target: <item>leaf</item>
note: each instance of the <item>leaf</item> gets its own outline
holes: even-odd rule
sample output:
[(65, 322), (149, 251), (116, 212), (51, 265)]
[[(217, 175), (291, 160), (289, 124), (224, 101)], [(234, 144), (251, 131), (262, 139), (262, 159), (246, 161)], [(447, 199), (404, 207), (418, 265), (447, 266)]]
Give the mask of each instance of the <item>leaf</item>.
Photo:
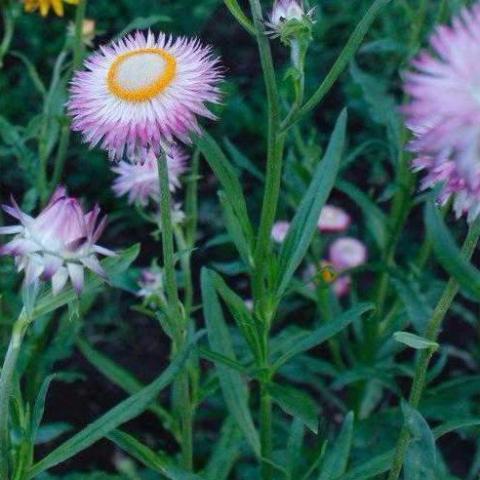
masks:
[(279, 359), (275, 361), (273, 369), (276, 370), (290, 359), (297, 355), (321, 344), (341, 331), (367, 311), (372, 310), (373, 306), (367, 303), (359, 303), (336, 319), (317, 329), (311, 332), (305, 333), (302, 338), (296, 337), (292, 339), (291, 345), (284, 345), (284, 349), (289, 349)]
[(268, 384), (268, 390), (273, 399), (278, 406), (289, 415), (302, 421), (313, 433), (318, 434), (318, 407), (310, 396), (304, 392), (292, 387), (285, 387), (274, 383)]
[(386, 216), (373, 200), (368, 197), (365, 193), (350, 183), (342, 180), (337, 181), (335, 186), (341, 191), (351, 198), (360, 208), (366, 221), (367, 227), (371, 235), (379, 248), (383, 250), (385, 246), (387, 237), (387, 220)]
[(437, 464), (437, 455), (434, 436), (427, 423), (421, 414), (407, 403), (405, 401), (402, 405), (402, 409), (405, 419), (406, 425), (410, 432), (412, 439), (409, 444), (404, 463), (404, 478), (410, 480), (435, 480), (438, 478), (436, 474)]
[[(223, 395), (228, 409), (256, 455), (260, 455), (260, 441), (251, 416), (248, 404), (248, 391), (240, 374), (218, 362), (216, 366)], [(210, 346), (212, 351), (216, 352), (236, 362), (231, 339), (226, 325), (210, 271), (204, 268), (201, 274), (201, 284), (204, 312)]]
[(423, 337), (407, 332), (395, 332), (393, 336), (396, 341), (404, 344), (410, 347), (418, 350), (431, 349), (435, 351), (439, 348), (439, 344), (437, 342), (431, 341)]
[[(114, 384), (118, 386), (131, 395), (140, 391), (146, 386), (141, 382), (132, 374), (104, 355), (90, 346), (84, 339), (78, 338), (76, 343), (79, 349), (86, 359), (101, 373)], [(174, 429), (174, 422), (171, 415), (157, 403), (154, 403), (147, 408), (151, 411), (159, 418), (166, 428), (170, 430)]]
[(69, 459), (98, 441), (116, 428), (141, 414), (154, 400), (162, 389), (168, 386), (182, 369), (194, 344), (203, 333), (198, 333), (193, 340), (180, 351), (170, 365), (157, 379), (137, 393), (123, 401), (62, 444), (28, 470), (27, 479), (32, 479), (42, 472)]
[(350, 455), (352, 444), (354, 415), (353, 412), (349, 412), (344, 421), (340, 432), (330, 448), (327, 451), (318, 480), (334, 480), (345, 473)]
[(377, 16), (379, 12), (390, 0), (375, 0), (355, 28), (344, 47), (338, 56), (334, 64), (318, 88), (310, 98), (297, 113), (283, 128), (287, 128), (294, 124), (303, 116), (315, 108), (330, 90), (340, 75), (348, 65), (360, 46), (371, 25)]
[(224, 141), (225, 146), (230, 156), (235, 163), (241, 168), (249, 172), (253, 176), (262, 182), (266, 181), (265, 180), (265, 176), (250, 159), (243, 154), (228, 138), (225, 138)]
[(249, 250), (252, 251), (253, 240), (254, 236), (252, 226), (249, 219), (243, 190), (236, 172), (227, 158), (217, 143), (207, 132), (203, 131), (200, 136), (195, 136), (193, 140), (205, 158), (216, 177), (220, 182), (231, 207), (236, 216), (241, 227), (244, 235), (249, 245)]
[(213, 452), (206, 466), (202, 475), (206, 480), (227, 480), (234, 465), (240, 456), (242, 443), (242, 435), (234, 420), (229, 415), (222, 428), (220, 437), (213, 450)]
[(215, 363), (215, 364), (219, 363), (225, 366), (243, 374), (246, 375), (249, 373), (247, 368), (237, 361), (231, 360), (230, 358), (223, 355), (217, 352), (215, 352), (206, 348), (198, 348), (199, 356), (203, 358), (211, 361)]
[(149, 468), (162, 474), (170, 480), (202, 480), (201, 476), (191, 473), (176, 465), (164, 454), (157, 453), (153, 451), (148, 447), (140, 442), (132, 436), (119, 430), (115, 430), (108, 434), (107, 438), (127, 453)]
[(364, 463), (351, 469), (343, 475), (334, 480), (368, 480), (376, 478), (376, 476), (388, 471), (392, 463), (394, 455), (394, 451), (393, 449), (378, 455)]
[(277, 298), (281, 298), (288, 286), (293, 275), (303, 259), (308, 249), (314, 234), (317, 230), (317, 225), (321, 210), (327, 199), (334, 184), (344, 147), (347, 114), (344, 109), (338, 118), (323, 160), (317, 166), (310, 184), (304, 196), (294, 217), (285, 240), (282, 245), (279, 260), (279, 280), (276, 293)]
[(51, 383), (57, 376), (57, 374), (51, 374), (43, 381), (35, 402), (31, 423), (31, 428), (30, 433), (31, 439), (35, 441), (37, 436), (38, 431), (43, 417), (47, 393)]
[(11, 51), (10, 54), (11, 55), (18, 58), (25, 66), (34, 86), (43, 97), (45, 97), (47, 93), (45, 86), (42, 81), (34, 64), (22, 53), (18, 51)]
[[(34, 319), (42, 316), (54, 311), (63, 306), (73, 302), (79, 297), (72, 287), (68, 286), (58, 294), (54, 296), (50, 291), (40, 296), (32, 315)], [(101, 262), (108, 278), (113, 278), (128, 269), (138, 255), (141, 247), (137, 244), (119, 253), (114, 257), (108, 257)], [(91, 273), (86, 276), (85, 286), (82, 294), (87, 295), (101, 287), (104, 281), (97, 275)]]
[(166, 23), (172, 21), (171, 17), (165, 15), (157, 14), (146, 17), (137, 17), (126, 26), (117, 36), (117, 38), (123, 37), (128, 33), (134, 30), (144, 30), (148, 29), (158, 23)]
[(438, 260), (446, 271), (451, 274), (466, 291), (478, 299), (480, 299), (480, 271), (471, 265), (466, 259), (457, 246), (453, 238), (447, 228), (438, 210), (432, 201), (428, 201), (426, 206), (425, 215), (425, 220), (429, 236), (432, 242), (433, 248)]
[(211, 270), (210, 274), (216, 289), (229, 310), (242, 334), (249, 345), (252, 352), (257, 358), (260, 353), (260, 348), (258, 344), (258, 335), (257, 326), (252, 314), (245, 305), (245, 301), (234, 292), (226, 283), (221, 276)]
[(238, 251), (244, 264), (251, 269), (253, 265), (253, 256), (249, 247), (249, 244), (244, 234), (244, 233), (232, 206), (228, 198), (222, 190), (218, 194), (223, 211), (227, 231), (231, 240), (234, 244)]

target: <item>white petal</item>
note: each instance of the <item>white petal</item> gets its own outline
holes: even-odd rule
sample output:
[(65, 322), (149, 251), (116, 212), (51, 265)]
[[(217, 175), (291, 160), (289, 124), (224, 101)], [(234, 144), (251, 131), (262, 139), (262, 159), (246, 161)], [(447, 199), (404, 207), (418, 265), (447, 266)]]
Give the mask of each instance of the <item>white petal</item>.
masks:
[(84, 283), (84, 267), (81, 265), (69, 263), (67, 265), (69, 275), (73, 286), (77, 294), (80, 294), (83, 289)]

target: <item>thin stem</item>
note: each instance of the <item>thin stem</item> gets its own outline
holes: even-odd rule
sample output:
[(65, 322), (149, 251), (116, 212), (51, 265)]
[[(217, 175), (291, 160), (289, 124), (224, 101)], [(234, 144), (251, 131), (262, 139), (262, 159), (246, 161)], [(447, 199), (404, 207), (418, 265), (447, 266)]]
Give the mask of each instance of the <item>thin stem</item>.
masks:
[(180, 252), (180, 264), (183, 272), (184, 282), (184, 292), (183, 303), (185, 311), (185, 316), (188, 320), (192, 309), (193, 303), (193, 285), (191, 269), (191, 247), (188, 245), (181, 227), (178, 225), (174, 225), (174, 233), (179, 252)]
[(9, 476), (10, 438), (9, 428), (10, 410), (10, 403), (13, 387), (13, 381), (19, 354), (24, 336), (30, 320), (25, 311), (23, 309), (14, 325), (8, 349), (4, 361), (0, 377), (0, 478), (8, 480)]
[(250, 0), (250, 6), (252, 14), (266, 89), (268, 109), (268, 127), (266, 181), (259, 229), (255, 252), (255, 271), (253, 277), (253, 290), (255, 300), (262, 299), (264, 290), (264, 275), (271, 244), (271, 230), (275, 219), (281, 183), (283, 150), (285, 135), (279, 134), (280, 116), (279, 97), (270, 45), (264, 31), (262, 10), (259, 0)]
[(273, 475), (272, 463), (270, 461), (272, 454), (272, 402), (265, 383), (261, 383), (260, 388), (260, 410), (261, 454), (262, 458), (261, 467), (261, 480), (271, 480)]
[[(87, 0), (80, 0), (76, 10), (73, 49), (73, 58), (72, 67), (69, 76), (70, 78), (74, 71), (80, 67), (84, 55), (83, 32), (83, 26), (86, 13)], [(70, 128), (70, 121), (67, 119), (67, 124), (62, 127), (59, 143), (52, 176), (50, 183), (48, 194), (49, 194), (54, 190), (61, 179), (65, 165), (66, 157), (70, 141), (70, 137), (71, 133)]]
[[(458, 283), (455, 279), (451, 278), (448, 282), (428, 324), (425, 335), (426, 340), (435, 341), (437, 340), (443, 320), (451, 305), (459, 289)], [(425, 385), (428, 368), (431, 359), (434, 353), (433, 349), (421, 350), (415, 370), (414, 378), (410, 393), (409, 403), (412, 408), (417, 408), (420, 402)], [(397, 480), (400, 474), (410, 439), (410, 432), (404, 423), (398, 440), (394, 457), (388, 480)], [(462, 254), (465, 259), (470, 259), (476, 247), (480, 234), (480, 219), (477, 219), (470, 227), (462, 249)]]
[[(171, 199), (169, 187), (169, 180), (166, 154), (162, 151), (158, 159), (158, 165), (160, 189), (160, 211), (164, 270), (165, 274), (165, 284), (170, 322), (174, 333), (173, 346), (174, 351), (181, 349), (187, 338), (186, 319), (179, 298), (175, 270), (173, 231), (171, 215)], [(189, 373), (186, 367), (176, 382), (179, 395), (174, 397), (179, 401), (175, 409), (180, 416), (181, 428), (182, 465), (185, 469), (192, 470), (193, 462), (193, 409), (191, 403), (189, 383)]]
[(0, 44), (0, 70), (3, 66), (3, 60), (10, 47), (13, 37), (15, 27), (15, 23), (14, 16), (12, 12), (13, 6), (11, 5), (7, 5), (2, 8), (3, 12), (4, 28), (4, 34), (2, 40)]

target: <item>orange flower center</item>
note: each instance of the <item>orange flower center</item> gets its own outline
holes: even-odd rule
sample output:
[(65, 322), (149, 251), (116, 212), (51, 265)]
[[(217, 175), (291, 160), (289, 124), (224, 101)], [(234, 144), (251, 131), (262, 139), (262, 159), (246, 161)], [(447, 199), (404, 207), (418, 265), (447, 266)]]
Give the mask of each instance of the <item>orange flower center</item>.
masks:
[(174, 79), (176, 72), (177, 63), (174, 57), (163, 49), (157, 48), (144, 48), (133, 51), (124, 53), (118, 56), (112, 64), (107, 75), (107, 82), (109, 90), (117, 97), (128, 102), (143, 102), (154, 98), (168, 87)]

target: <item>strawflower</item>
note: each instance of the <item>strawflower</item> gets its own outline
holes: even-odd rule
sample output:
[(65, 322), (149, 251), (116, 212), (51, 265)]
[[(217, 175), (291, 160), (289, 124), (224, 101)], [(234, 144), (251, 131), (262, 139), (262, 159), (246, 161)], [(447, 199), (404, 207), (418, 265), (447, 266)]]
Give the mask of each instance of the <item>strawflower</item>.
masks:
[(219, 83), (222, 77), (218, 58), (214, 57), (210, 47), (202, 45), (199, 40), (182, 37), (174, 38), (163, 33), (159, 34), (136, 32), (101, 48), (85, 61), (86, 69), (75, 74), (71, 84), (71, 97), (68, 103), (68, 110), (73, 119), (71, 128), (82, 133), (86, 142), (92, 146), (99, 145), (108, 152), (111, 160), (120, 160), (125, 156), (131, 161), (138, 161), (144, 158), (151, 149), (156, 156), (176, 139), (189, 144), (192, 132), (200, 133), (197, 117), (217, 118), (207, 109), (206, 103), (218, 103), (220, 99)]
[(346, 230), (350, 224), (351, 220), (350, 216), (342, 209), (338, 207), (331, 205), (325, 205), (322, 209), (317, 225), (320, 231), (325, 232), (341, 232)]
[(48, 15), (50, 9), (54, 9), (53, 10), (57, 16), (64, 16), (64, 3), (75, 5), (79, 4), (79, 0), (24, 0), (24, 5), (25, 11), (29, 13), (35, 11), (39, 10), (41, 15), (44, 16)]
[(106, 217), (100, 218), (100, 209), (96, 205), (92, 211), (85, 213), (77, 199), (68, 196), (64, 187), (58, 187), (44, 210), (35, 219), (22, 211), (12, 197), (12, 206), (4, 205), (3, 209), (11, 216), (20, 221), (19, 225), (0, 227), (0, 234), (15, 234), (14, 238), (8, 243), (0, 248), (0, 255), (14, 256), (18, 270), (25, 272), (25, 284), (30, 285), (40, 281), (51, 281), (53, 293), (57, 294), (65, 285), (69, 278), (77, 294), (82, 292), (84, 284), (84, 267), (105, 278), (105, 273), (96, 255), (114, 255), (114, 252), (96, 244), (106, 225)]

